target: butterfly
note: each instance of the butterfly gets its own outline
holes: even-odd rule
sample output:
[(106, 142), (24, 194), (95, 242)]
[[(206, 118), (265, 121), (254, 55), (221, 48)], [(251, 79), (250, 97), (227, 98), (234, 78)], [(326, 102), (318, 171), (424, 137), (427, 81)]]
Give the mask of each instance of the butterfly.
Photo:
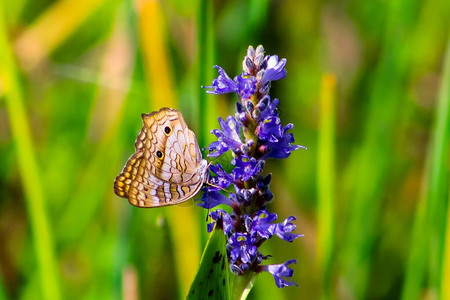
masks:
[(174, 109), (162, 108), (160, 110), (149, 114), (142, 114), (143, 126), (135, 142), (135, 153), (130, 157), (122, 171), (116, 178), (114, 182), (114, 194), (129, 200), (130, 204), (139, 207), (151, 208), (178, 204), (194, 197), (208, 179), (208, 162), (202, 156), (195, 135), (187, 126), (180, 112)]

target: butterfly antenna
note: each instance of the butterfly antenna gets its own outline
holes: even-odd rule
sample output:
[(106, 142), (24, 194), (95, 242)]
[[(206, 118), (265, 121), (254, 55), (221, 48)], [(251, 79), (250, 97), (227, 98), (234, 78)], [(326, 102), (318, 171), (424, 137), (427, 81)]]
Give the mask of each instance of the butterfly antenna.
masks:
[(210, 161), (209, 160), (207, 167), (208, 170), (209, 168), (212, 164), (214, 160)]
[[(215, 157), (211, 159), (212, 160), (208, 162), (208, 169), (209, 167), (209, 166), (219, 159), (221, 157), (219, 156), (220, 157)], [(207, 149), (208, 148), (203, 148), (203, 150)]]
[(206, 184), (212, 187), (214, 187), (226, 192), (230, 194), (231, 192), (226, 189), (223, 188), (217, 185), (211, 184), (213, 183), (206, 182)]
[(210, 214), (211, 209), (209, 207), (208, 209), (205, 221), (206, 223), (208, 220), (208, 218)]

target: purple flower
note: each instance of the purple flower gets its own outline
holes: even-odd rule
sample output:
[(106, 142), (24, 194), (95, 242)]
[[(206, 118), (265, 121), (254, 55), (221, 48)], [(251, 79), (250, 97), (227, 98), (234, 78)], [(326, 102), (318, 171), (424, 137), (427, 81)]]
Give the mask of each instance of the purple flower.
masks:
[(243, 71), (253, 75), (256, 75), (259, 70), (263, 67), (264, 61), (264, 49), (260, 44), (256, 49), (256, 50), (251, 46), (248, 47), (247, 53), (243, 61)]
[(210, 190), (208, 186), (203, 189), (203, 194), (201, 199), (201, 203), (197, 203), (197, 205), (206, 209), (210, 209), (215, 207), (221, 204), (230, 205), (228, 206), (234, 207), (234, 202), (229, 198), (223, 195), (220, 191), (216, 190)]
[(270, 202), (272, 200), (273, 196), (272, 192), (270, 190), (271, 174), (268, 174), (268, 175), (259, 179), (256, 184), (258, 190), (258, 194), (259, 196), (257, 200), (258, 200), (256, 204), (259, 207), (265, 207), (266, 203)]
[(279, 60), (277, 55), (274, 55), (270, 56), (266, 56), (265, 59), (265, 70), (264, 70), (260, 80), (260, 86), (264, 86), (271, 81), (273, 81), (281, 79), (285, 77), (286, 76), (286, 72), (285, 67), (287, 60), (283, 58), (283, 59)]
[(214, 226), (219, 219), (222, 220), (223, 228), (224, 232), (227, 236), (232, 234), (233, 226), (233, 221), (231, 217), (226, 211), (219, 209), (210, 212), (209, 215), (214, 222), (209, 223), (207, 226), (208, 233), (209, 232), (213, 231)]
[(277, 215), (274, 213), (270, 213), (266, 210), (260, 210), (254, 217), (246, 216), (245, 221), (245, 225), (247, 230), (253, 238), (255, 243), (256, 242), (262, 239), (266, 240), (270, 238), (274, 235), (277, 225), (272, 223), (277, 219)]
[(296, 218), (292, 216), (290, 216), (281, 223), (277, 224), (275, 232), (278, 237), (285, 240), (289, 242), (291, 242), (295, 239), (301, 236), (303, 236), (299, 234), (295, 234), (291, 232), (296, 229), (296, 226), (290, 221), (296, 220)]
[[(222, 204), (232, 207), (231, 214), (219, 209), (209, 213), (212, 222), (207, 225), (209, 233), (220, 220), (227, 238), (227, 253), (231, 271), (239, 276), (249, 272), (269, 271), (273, 276), (279, 288), (297, 284), (289, 279), (294, 271), (287, 266), (297, 260), (290, 260), (283, 264), (262, 266), (261, 263), (269, 257), (262, 254), (258, 249), (262, 243), (276, 235), (283, 240), (290, 242), (302, 235), (293, 233), (296, 227), (292, 222), (296, 218), (292, 216), (277, 224), (277, 214), (267, 211), (266, 204), (274, 198), (270, 189), (271, 175), (263, 175), (265, 160), (269, 158), (287, 158), (291, 152), (302, 147), (294, 144), (294, 135), (287, 132), (294, 127), (291, 123), (283, 127), (277, 109), (279, 99), (271, 99), (268, 94), (271, 82), (286, 77), (286, 59), (279, 59), (277, 55), (265, 56), (263, 47), (259, 46), (255, 49), (250, 46), (242, 64), (243, 72), (232, 80), (221, 67), (216, 66), (219, 75), (208, 88), (207, 93), (216, 94), (235, 92), (240, 100), (236, 104), (236, 113), (225, 120), (219, 118), (220, 129), (215, 129), (211, 131), (218, 139), (208, 146), (210, 157), (217, 157), (231, 149), (233, 157), (230, 164), (235, 167), (229, 174), (219, 163), (209, 168), (215, 174), (209, 177), (209, 186), (202, 188), (204, 192), (200, 206), (210, 209)], [(220, 190), (233, 186), (235, 191), (225, 196)]]
[(301, 148), (302, 149), (306, 149), (306, 147), (299, 145), (295, 145), (291, 144), (294, 142), (294, 137), (292, 133), (287, 134), (287, 131), (291, 129), (294, 126), (291, 124), (289, 124), (283, 128), (283, 134), (276, 143), (269, 143), (271, 148), (271, 150), (267, 156), (269, 158), (287, 158), (290, 154), (291, 152)]
[(228, 240), (227, 248), (230, 253), (231, 263), (235, 263), (238, 260), (243, 263), (248, 263), (252, 261), (256, 258), (257, 251), (257, 247), (252, 243), (250, 238), (248, 237), (246, 233), (236, 233), (231, 235), (231, 236)]
[(235, 81), (237, 85), (237, 89), (238, 93), (242, 99), (247, 99), (249, 98), (255, 93), (257, 80), (254, 76), (249, 75), (245, 73), (242, 73), (242, 74), (236, 77)]
[(232, 199), (237, 203), (245, 207), (251, 205), (254, 198), (254, 196), (258, 190), (254, 188), (247, 189), (243, 188), (243, 189), (238, 188), (235, 184), (235, 188), (236, 194), (233, 195)]
[(257, 105), (257, 107), (260, 111), (260, 115), (258, 119), (257, 118), (258, 122), (262, 122), (267, 119), (271, 117), (278, 117), (277, 107), (279, 103), (279, 99), (275, 99), (271, 101), (269, 95), (265, 95)]
[(247, 112), (241, 102), (236, 102), (236, 112), (235, 117), (237, 121), (241, 124), (245, 124), (249, 119)]
[(202, 86), (202, 88), (211, 89), (213, 90), (209, 90), (205, 92), (207, 93), (212, 94), (223, 94), (233, 92), (235, 92), (237, 89), (235, 81), (231, 79), (221, 67), (216, 65), (217, 66), (213, 66), (219, 71), (219, 76), (213, 80), (212, 85), (210, 86)]
[[(208, 146), (204, 149), (210, 150), (208, 151), (211, 152), (206, 155), (209, 157), (218, 157), (229, 150), (228, 146), (220, 141), (214, 141), (216, 142), (213, 142)], [(214, 133), (212, 130), (211, 133)]]
[(287, 278), (293, 277), (292, 276), (294, 271), (287, 266), (292, 263), (296, 263), (298, 262), (294, 259), (290, 260), (289, 260), (282, 264), (270, 265), (260, 266), (259, 271), (266, 271), (272, 274), (278, 287), (281, 288), (288, 286), (295, 285), (298, 287), (298, 284)]
[(264, 166), (264, 160), (257, 160), (253, 157), (249, 157), (246, 155), (241, 156), (233, 159), (231, 162), (235, 167), (232, 173), (234, 179), (237, 180), (239, 179), (243, 181), (246, 181), (255, 176), (261, 173)]
[(221, 155), (230, 149), (234, 152), (238, 153), (241, 152), (242, 141), (240, 135), (239, 131), (240, 125), (233, 116), (228, 116), (225, 122), (222, 118), (218, 118), (219, 123), (221, 127), (222, 131), (215, 129), (212, 130), (211, 133), (215, 134), (218, 139), (218, 141), (212, 143), (206, 148), (211, 152), (207, 155), (210, 157), (217, 157)]
[(229, 187), (232, 183), (234, 178), (232, 175), (227, 173), (220, 164), (215, 164), (217, 165), (212, 165), (210, 166), (210, 170), (216, 174), (218, 176), (210, 176), (209, 183), (211, 183), (210, 189), (225, 189)]
[(206, 92), (212, 94), (223, 94), (232, 92), (236, 92), (242, 99), (246, 99), (251, 97), (256, 91), (257, 78), (245, 72), (237, 76), (233, 79), (230, 78), (222, 68), (218, 66), (213, 66), (219, 71), (219, 76), (213, 80), (211, 86), (202, 86), (202, 88), (211, 89)]
[(282, 136), (283, 132), (283, 127), (282, 127), (280, 119), (277, 117), (269, 117), (259, 124), (256, 130), (257, 133), (259, 137), (262, 141), (266, 141), (272, 143), (277, 143)]
[(305, 147), (298, 145), (292, 145), (294, 138), (292, 133), (287, 133), (287, 131), (293, 128), (293, 124), (289, 124), (284, 127), (282, 126), (279, 117), (269, 117), (259, 124), (256, 131), (262, 142), (259, 148), (260, 152), (267, 158), (287, 158), (291, 152), (300, 148), (306, 149)]

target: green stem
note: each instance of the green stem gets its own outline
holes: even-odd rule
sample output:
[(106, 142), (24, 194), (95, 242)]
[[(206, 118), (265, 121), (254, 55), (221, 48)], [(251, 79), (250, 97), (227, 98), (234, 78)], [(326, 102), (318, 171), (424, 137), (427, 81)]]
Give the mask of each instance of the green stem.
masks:
[(240, 276), (232, 276), (231, 298), (234, 300), (242, 300), (246, 299), (250, 291), (251, 290), (258, 275), (258, 273), (253, 272), (249, 272), (244, 275)]

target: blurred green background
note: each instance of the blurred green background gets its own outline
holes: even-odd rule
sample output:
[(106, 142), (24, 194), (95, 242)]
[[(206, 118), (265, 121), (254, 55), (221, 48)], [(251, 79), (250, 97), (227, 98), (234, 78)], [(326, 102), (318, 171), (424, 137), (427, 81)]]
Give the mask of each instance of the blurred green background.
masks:
[(306, 235), (290, 244), (275, 238), (263, 245), (263, 253), (273, 255), (270, 264), (297, 258), (293, 278), (301, 286), (278, 289), (269, 273), (260, 275), (248, 299), (450, 299), (450, 213), (449, 209), (450, 53), (450, 2), (441, 0), (338, 1), (292, 0), (257, 1), (107, 0), (1, 0), (0, 11), (0, 299), (183, 299), (195, 274), (206, 238), (205, 210), (196, 207), (193, 201), (174, 207), (147, 210), (135, 208), (113, 194), (113, 181), (134, 149), (134, 140), (142, 125), (140, 114), (168, 106), (180, 109), (190, 127), (196, 132), (201, 148), (214, 139), (208, 132), (217, 126), (217, 117), (232, 114), (235, 100), (234, 95), (208, 96), (199, 86), (210, 84), (215, 75), (212, 65), (220, 65), (232, 76), (239, 74), (247, 45), (264, 45), (267, 53), (287, 58), (287, 77), (272, 84), (271, 96), (279, 98), (282, 123), (293, 122), (296, 142), (309, 148), (294, 152), (286, 161), (270, 161), (265, 169), (273, 174), (272, 188), (275, 197), (270, 209), (283, 218), (297, 216), (297, 232)]

